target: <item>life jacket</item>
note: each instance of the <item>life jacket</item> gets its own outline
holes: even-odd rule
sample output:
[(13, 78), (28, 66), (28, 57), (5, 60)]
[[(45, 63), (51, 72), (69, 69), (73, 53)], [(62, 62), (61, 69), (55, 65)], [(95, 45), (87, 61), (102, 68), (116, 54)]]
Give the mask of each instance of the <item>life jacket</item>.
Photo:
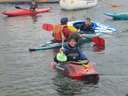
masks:
[(68, 29), (72, 32), (77, 32), (78, 30), (73, 26), (68, 25), (68, 27), (67, 25)]
[(59, 24), (55, 24), (53, 27), (53, 36), (55, 41), (61, 41), (62, 39), (62, 31), (64, 26)]
[(78, 53), (74, 51), (75, 52), (71, 51), (73, 52), (69, 52), (67, 55), (68, 60), (70, 61), (74, 61), (79, 60), (79, 54)]
[(65, 51), (66, 49), (65, 53), (68, 59), (68, 61), (76, 61), (80, 59), (79, 56), (80, 56), (78, 48), (76, 47), (73, 48), (71, 47), (67, 44), (65, 44), (64, 47)]

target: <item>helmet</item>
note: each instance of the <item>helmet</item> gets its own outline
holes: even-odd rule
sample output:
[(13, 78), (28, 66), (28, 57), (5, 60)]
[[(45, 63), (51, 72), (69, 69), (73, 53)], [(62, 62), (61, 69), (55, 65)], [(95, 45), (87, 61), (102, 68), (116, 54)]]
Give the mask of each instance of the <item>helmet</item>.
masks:
[(68, 20), (68, 18), (67, 17), (63, 17), (62, 19), (61, 17), (61, 23), (62, 25), (67, 24)]

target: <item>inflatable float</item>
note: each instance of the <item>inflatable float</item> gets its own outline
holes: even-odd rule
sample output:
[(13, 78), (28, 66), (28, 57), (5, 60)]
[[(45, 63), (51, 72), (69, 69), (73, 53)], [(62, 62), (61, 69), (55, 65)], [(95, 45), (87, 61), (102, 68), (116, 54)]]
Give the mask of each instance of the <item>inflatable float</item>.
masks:
[(96, 0), (60, 0), (59, 4), (60, 4), (61, 9), (68, 10), (73, 10), (80, 9), (89, 8), (97, 5), (98, 1)]

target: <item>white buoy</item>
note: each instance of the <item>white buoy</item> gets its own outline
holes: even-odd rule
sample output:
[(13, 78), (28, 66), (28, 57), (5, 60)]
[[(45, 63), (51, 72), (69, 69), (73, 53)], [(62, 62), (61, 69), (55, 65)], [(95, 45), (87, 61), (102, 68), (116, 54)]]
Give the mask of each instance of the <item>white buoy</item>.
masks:
[(82, 9), (92, 7), (97, 5), (98, 1), (99, 0), (60, 0), (59, 4), (60, 4), (61, 9), (68, 10)]

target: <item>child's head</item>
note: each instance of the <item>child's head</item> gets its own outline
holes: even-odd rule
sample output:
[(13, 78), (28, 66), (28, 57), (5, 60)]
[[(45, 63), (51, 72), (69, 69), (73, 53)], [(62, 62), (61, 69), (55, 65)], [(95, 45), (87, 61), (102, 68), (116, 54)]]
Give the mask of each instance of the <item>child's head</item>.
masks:
[(89, 18), (86, 18), (85, 23), (87, 25), (91, 24), (91, 18), (87, 17)]
[(70, 35), (68, 39), (68, 43), (71, 47), (75, 47), (77, 44), (80, 38), (79, 34), (75, 33), (71, 35)]

